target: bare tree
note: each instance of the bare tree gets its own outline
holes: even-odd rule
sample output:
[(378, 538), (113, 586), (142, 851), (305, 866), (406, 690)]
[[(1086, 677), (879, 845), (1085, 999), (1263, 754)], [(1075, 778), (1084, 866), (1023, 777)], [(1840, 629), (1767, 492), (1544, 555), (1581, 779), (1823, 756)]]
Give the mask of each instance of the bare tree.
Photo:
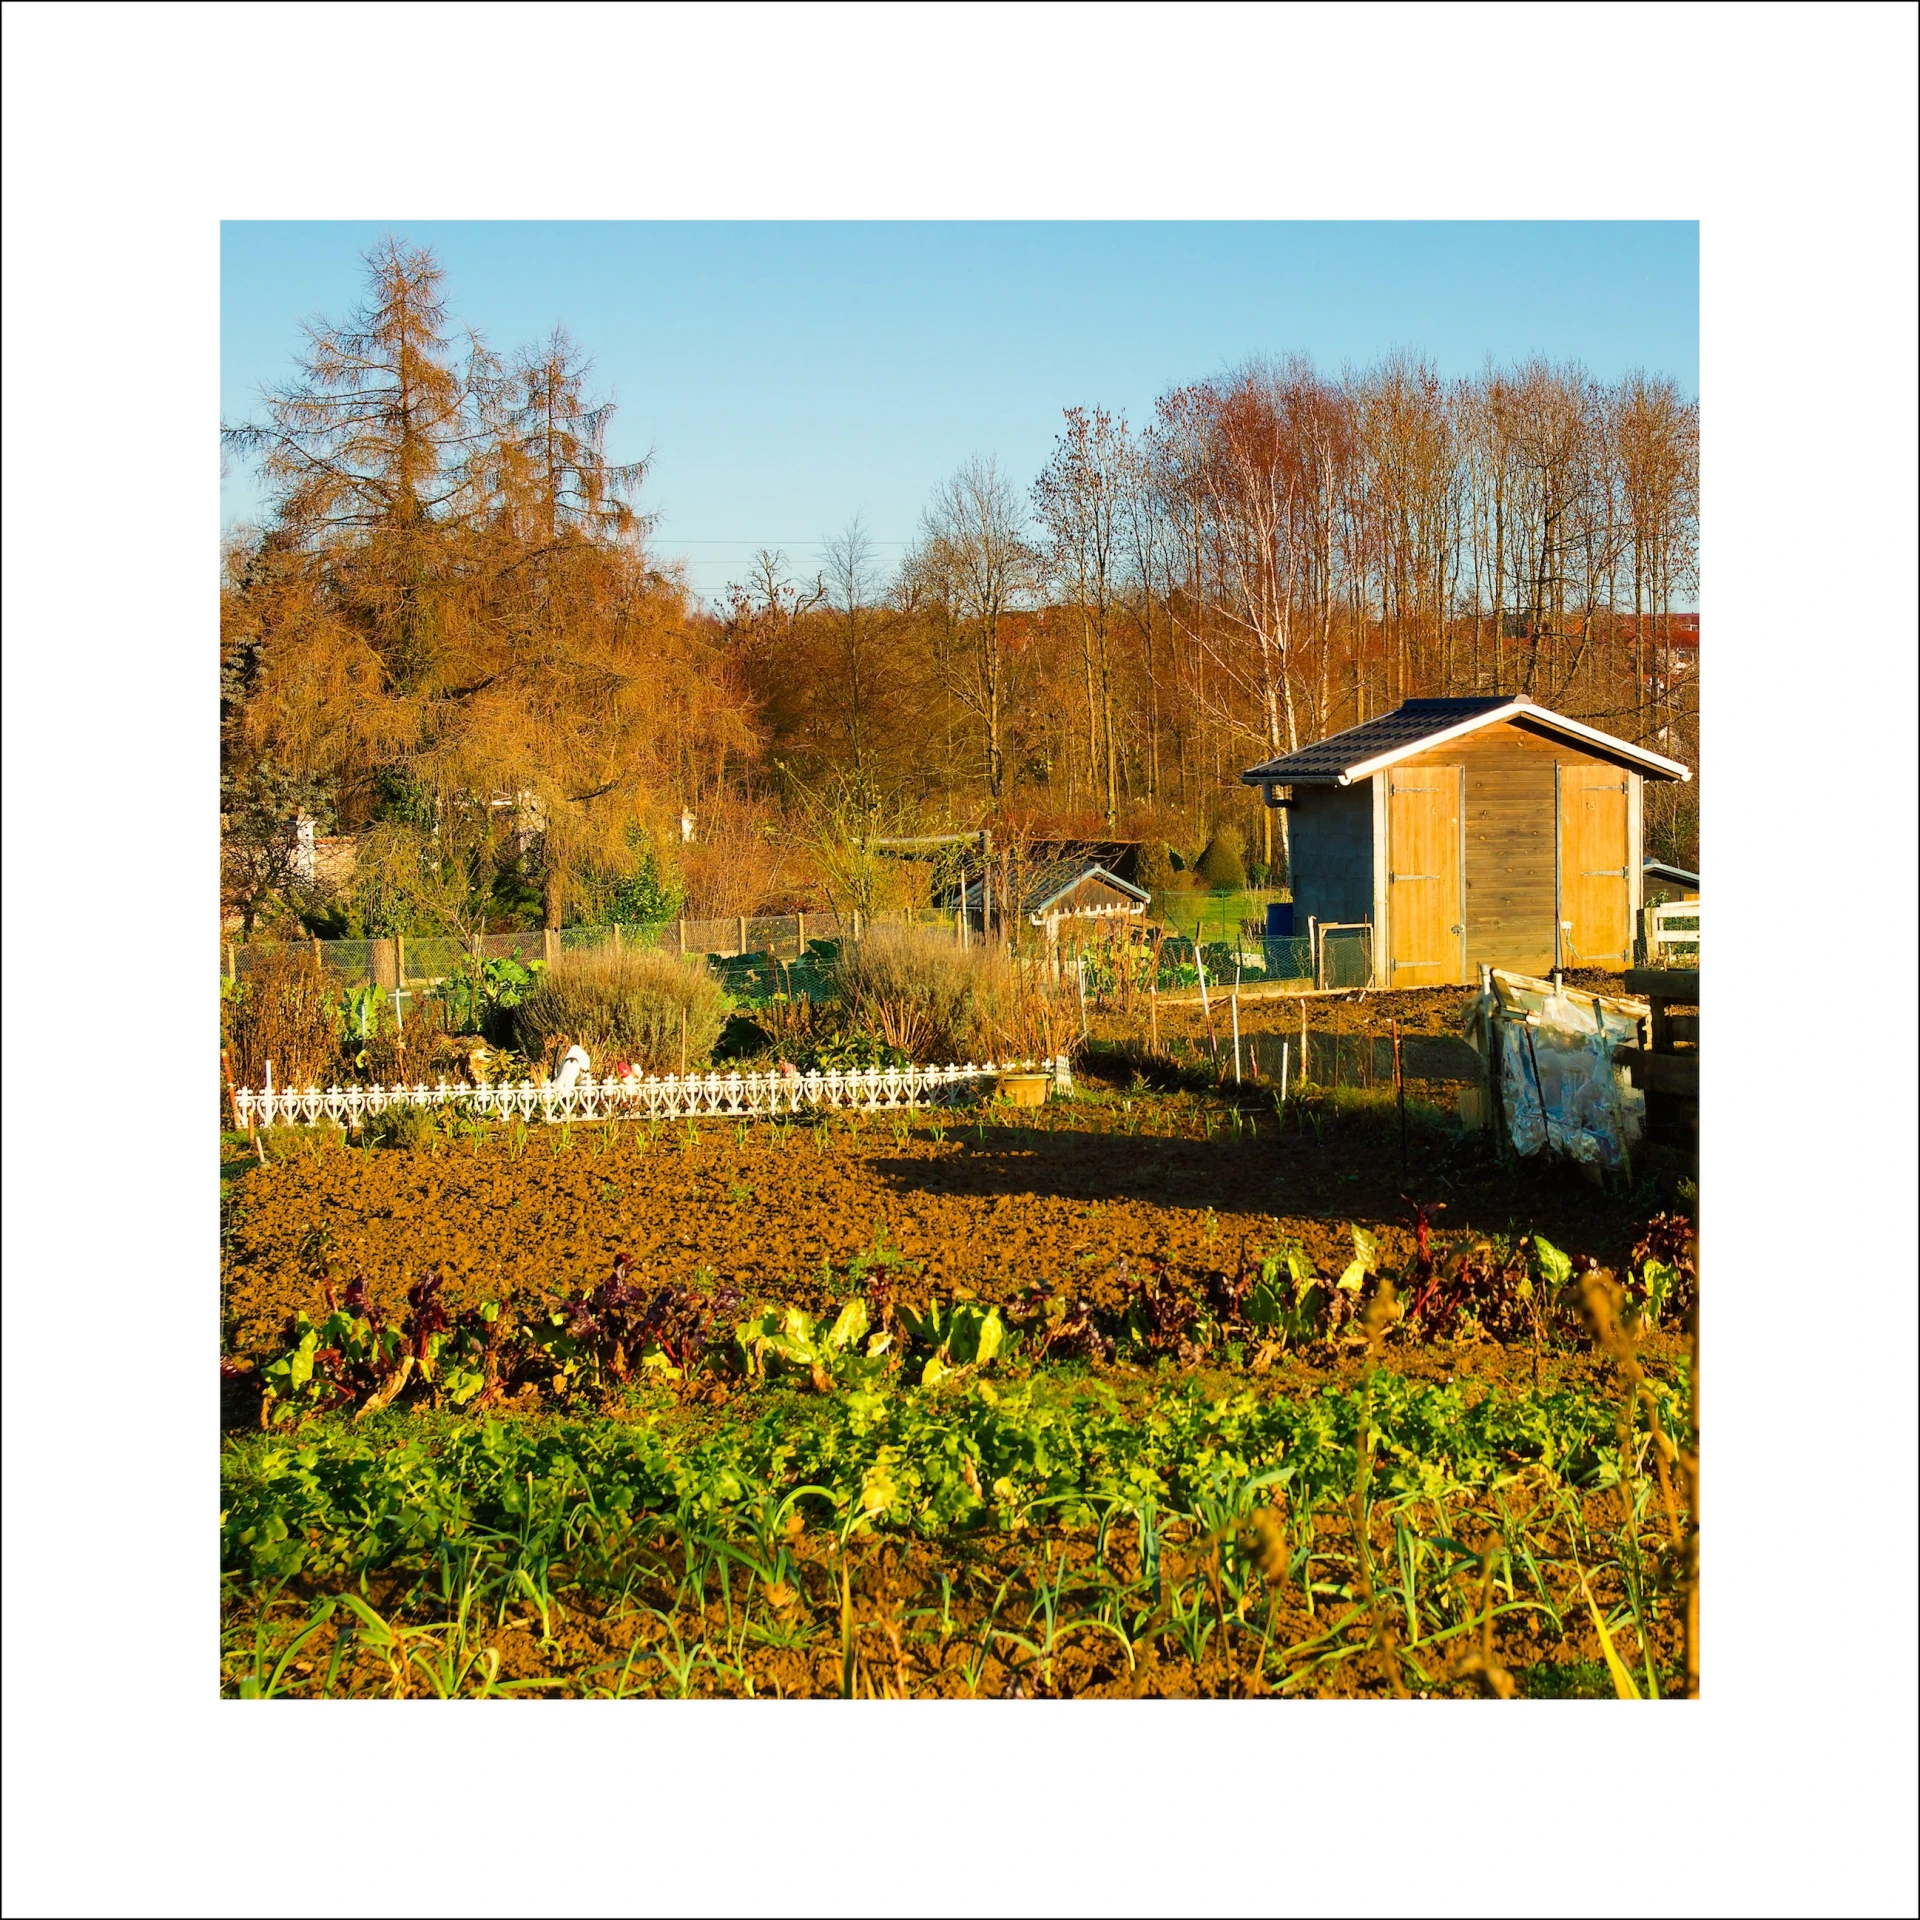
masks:
[(835, 692), (850, 768), (857, 780), (869, 775), (875, 745), (874, 728), (885, 668), (881, 653), (881, 586), (872, 541), (857, 513), (842, 531), (823, 540), (823, 578), (834, 623), (837, 674)]
[(1114, 735), (1112, 626), (1120, 576), (1120, 518), (1133, 467), (1125, 419), (1098, 408), (1066, 408), (1065, 429), (1056, 439), (1053, 453), (1034, 487), (1036, 506), (1048, 536), (1047, 560), (1051, 574), (1078, 615), (1089, 706), (1089, 764), (1103, 793), (1106, 824), (1112, 830), (1118, 811), (1117, 766)]
[(1009, 611), (1030, 594), (1034, 581), (1034, 556), (1026, 538), (1018, 498), (992, 458), (971, 457), (941, 488), (923, 516), (921, 540), (911, 565), (950, 614), (964, 643), (952, 653), (952, 691), (980, 723), (984, 778), (995, 803), (1004, 797), (1006, 774), (1003, 728), (1010, 680), (1002, 627)]

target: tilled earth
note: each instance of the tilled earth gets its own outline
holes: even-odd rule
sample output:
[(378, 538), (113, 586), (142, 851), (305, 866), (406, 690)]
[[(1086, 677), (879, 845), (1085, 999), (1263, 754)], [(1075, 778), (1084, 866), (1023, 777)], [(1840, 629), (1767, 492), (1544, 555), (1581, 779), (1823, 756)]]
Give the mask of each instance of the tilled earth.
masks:
[(820, 1308), (847, 1292), (846, 1264), (857, 1255), (888, 1247), (909, 1265), (895, 1280), (902, 1298), (967, 1291), (984, 1301), (1006, 1300), (1036, 1282), (1113, 1310), (1124, 1302), (1119, 1263), (1160, 1262), (1191, 1285), (1261, 1249), (1295, 1241), (1329, 1273), (1353, 1256), (1349, 1222), (1375, 1231), (1389, 1272), (1411, 1253), (1406, 1195), (1445, 1202), (1440, 1236), (1534, 1231), (1614, 1265), (1626, 1257), (1639, 1219), (1672, 1196), (1602, 1194), (1562, 1167), (1502, 1169), (1479, 1139), (1418, 1138), (1404, 1179), (1396, 1137), (1377, 1115), (1330, 1116), (1320, 1136), (1281, 1128), (1270, 1108), (1239, 1121), (1212, 1099), (1114, 1090), (1055, 1104), (1021, 1125), (1005, 1109), (783, 1125), (726, 1121), (491, 1132), (410, 1151), (306, 1146), (260, 1166), (232, 1147), (222, 1273), (225, 1351), (255, 1358), (275, 1349), (290, 1312), (322, 1309), (321, 1269), (364, 1278), (374, 1299), (399, 1311), (409, 1282), (436, 1266), (456, 1307), (491, 1299), (526, 1308), (604, 1279), (618, 1253), (633, 1256), (638, 1281), (730, 1281), (751, 1297)]
[[(1141, 1698), (1384, 1697), (1394, 1690), (1390, 1663), (1324, 1596), (1311, 1612), (1297, 1580), (1274, 1583), (1267, 1607), (1237, 1608), (1213, 1586), (1213, 1609), (1202, 1598), (1211, 1545), (1178, 1526), (1166, 1539), (1161, 1570), (1174, 1603), (1146, 1622), (1130, 1647), (1097, 1621), (1097, 1602), (1138, 1583), (1143, 1568), (1122, 1531), (1108, 1541), (1102, 1568), (1091, 1529), (1049, 1529), (1041, 1539), (988, 1534), (929, 1545), (895, 1537), (865, 1541), (843, 1563), (827, 1533), (789, 1534), (790, 1586), (743, 1584), (726, 1598), (691, 1606), (683, 1558), (665, 1538), (643, 1546), (617, 1604), (571, 1591), (543, 1636), (538, 1615), (493, 1622), (476, 1613), (472, 1650), (496, 1658), (503, 1693), (531, 1687), (533, 1697), (668, 1696), (784, 1698)], [(1572, 1536), (1542, 1528), (1532, 1542), (1561, 1601), (1557, 1623), (1538, 1609), (1502, 1610), (1495, 1658), (1480, 1657), (1479, 1635), (1458, 1637), (1420, 1653), (1412, 1688), (1422, 1698), (1479, 1698), (1497, 1668), (1501, 1694), (1612, 1696), (1597, 1635), (1555, 1547), (1574, 1557)], [(427, 1695), (430, 1683), (366, 1636), (344, 1649), (338, 1627), (323, 1627), (285, 1677), (291, 1697)], [(277, 1654), (312, 1602), (339, 1588), (300, 1580), (267, 1602), (271, 1621), (237, 1603), (228, 1634), (242, 1672), (257, 1631)], [(1676, 1609), (1663, 1609), (1647, 1646), (1667, 1694), (1681, 1687), (1684, 1652)], [(416, 1573), (375, 1572), (362, 1589), (388, 1619), (410, 1612), (423, 1584)], [(1315, 1522), (1323, 1579), (1353, 1550), (1347, 1524), (1333, 1515)], [(1433, 1509), (1430, 1523), (1453, 1536), (1481, 1536), (1489, 1516)], [(1618, 1492), (1590, 1494), (1582, 1503), (1590, 1526), (1619, 1524)], [(1617, 1608), (1623, 1590), (1613, 1570), (1593, 1569), (1588, 1585), (1602, 1608)], [(1204, 1615), (1198, 1653), (1167, 1617), (1198, 1604)], [(1394, 1531), (1384, 1511), (1371, 1524), (1371, 1550), (1390, 1565)], [(1678, 1557), (1650, 1538), (1649, 1572), (1671, 1581)], [(1637, 1676), (1644, 1660), (1637, 1633), (1617, 1636)]]

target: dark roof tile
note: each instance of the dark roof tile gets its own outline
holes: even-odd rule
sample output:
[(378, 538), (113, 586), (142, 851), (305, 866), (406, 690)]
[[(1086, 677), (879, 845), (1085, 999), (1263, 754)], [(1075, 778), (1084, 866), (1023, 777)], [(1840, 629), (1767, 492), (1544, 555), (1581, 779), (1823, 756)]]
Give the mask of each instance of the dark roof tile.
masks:
[(1245, 771), (1240, 778), (1249, 785), (1334, 784), (1364, 766), (1388, 763), (1418, 750), (1423, 741), (1454, 729), (1470, 730), (1509, 712), (1524, 727), (1574, 744), (1587, 752), (1638, 769), (1654, 779), (1690, 779), (1687, 768), (1651, 749), (1619, 739), (1589, 725), (1552, 712), (1521, 696), (1493, 696), (1417, 699), (1341, 733)]
[(1270, 762), (1248, 769), (1243, 780), (1282, 783), (1334, 780), (1352, 767), (1481, 714), (1512, 705), (1511, 695), (1411, 700), (1389, 712)]

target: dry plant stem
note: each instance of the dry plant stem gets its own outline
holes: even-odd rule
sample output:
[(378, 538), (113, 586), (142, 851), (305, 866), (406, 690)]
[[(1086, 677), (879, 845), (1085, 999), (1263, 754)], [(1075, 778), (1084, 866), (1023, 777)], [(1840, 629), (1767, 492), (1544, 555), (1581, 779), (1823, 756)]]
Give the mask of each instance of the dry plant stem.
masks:
[(1637, 1355), (1632, 1331), (1623, 1321), (1624, 1294), (1609, 1272), (1594, 1268), (1581, 1277), (1581, 1294), (1597, 1348), (1612, 1360), (1625, 1386), (1616, 1421), (1622, 1489), (1628, 1513), (1632, 1514), (1634, 1486), (1637, 1478), (1633, 1465), (1633, 1432), (1636, 1409), (1643, 1397), (1652, 1398), (1645, 1391), (1645, 1375)]
[(1397, 1633), (1390, 1618), (1380, 1612), (1372, 1570), (1368, 1528), (1368, 1495), (1370, 1490), (1372, 1445), (1371, 1414), (1374, 1383), (1379, 1367), (1380, 1344), (1388, 1325), (1397, 1317), (1397, 1303), (1391, 1281), (1383, 1278), (1363, 1317), (1369, 1345), (1369, 1365), (1361, 1387), (1356, 1473), (1350, 1500), (1350, 1514), (1356, 1553), (1356, 1580), (1358, 1595), (1374, 1633), (1385, 1678), (1396, 1697), (1407, 1698), (1407, 1690), (1400, 1669)]
[(846, 1550), (843, 1544), (840, 1559), (840, 1618), (842, 1651), (841, 1698), (853, 1698), (855, 1663), (855, 1644), (850, 1580)]
[(1685, 1569), (1686, 1587), (1685, 1628), (1686, 1698), (1699, 1698), (1699, 1622), (1698, 1613), (1700, 1507), (1699, 1458), (1699, 1307), (1696, 1295), (1691, 1351), (1692, 1359), (1689, 1387), (1689, 1447), (1680, 1460), (1687, 1487), (1688, 1517)]
[(1494, 1643), (1493, 1591), (1500, 1539), (1499, 1533), (1489, 1533), (1482, 1551), (1482, 1580), (1479, 1599), (1480, 1633), (1478, 1648), (1462, 1662), (1457, 1670), (1459, 1677), (1475, 1677), (1488, 1695), (1501, 1699), (1511, 1699), (1516, 1691), (1511, 1673), (1497, 1662)]
[(1404, 1180), (1408, 1170), (1408, 1139), (1404, 1081), (1402, 1071), (1399, 1023), (1396, 1017), (1391, 1023), (1393, 1070), (1398, 1117), (1401, 1170)]

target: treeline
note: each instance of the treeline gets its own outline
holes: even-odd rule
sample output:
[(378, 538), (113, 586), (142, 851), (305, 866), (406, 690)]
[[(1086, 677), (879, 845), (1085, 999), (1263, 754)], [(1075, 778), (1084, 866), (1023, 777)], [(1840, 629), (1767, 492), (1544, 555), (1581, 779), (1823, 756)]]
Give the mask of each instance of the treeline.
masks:
[[(1449, 382), (1409, 355), (1334, 380), (1303, 360), (1255, 363), (1164, 395), (1139, 427), (1096, 407), (1067, 408), (1049, 462), (1028, 485), (981, 456), (937, 487), (901, 564), (884, 569), (858, 522), (826, 541), (814, 567), (765, 551), (716, 616), (650, 553), (640, 467), (613, 465), (587, 359), (565, 335), (505, 357), (453, 331), (434, 259), (390, 241), (370, 257), (367, 303), (346, 325), (310, 327), (300, 371), (225, 441), (259, 464), (273, 503), (267, 526), (229, 551), (223, 597), (223, 741), (230, 906), (348, 914), (367, 927), (646, 915), (689, 895), (695, 912), (777, 909), (876, 870), (848, 852), (878, 834), (1004, 823), (1015, 832), (1161, 838), (1193, 850), (1224, 820), (1282, 869), (1265, 810), (1235, 782), (1241, 768), (1419, 695), (1516, 691), (1697, 765), (1696, 623), (1698, 491), (1698, 409), (1668, 380), (1637, 374), (1611, 386), (1545, 361)], [(290, 881), (288, 820), (301, 809), (359, 837), (351, 903), (318, 908)], [(1650, 846), (1691, 860), (1697, 788), (1648, 790)], [(683, 807), (699, 822), (690, 846), (673, 829)]]

